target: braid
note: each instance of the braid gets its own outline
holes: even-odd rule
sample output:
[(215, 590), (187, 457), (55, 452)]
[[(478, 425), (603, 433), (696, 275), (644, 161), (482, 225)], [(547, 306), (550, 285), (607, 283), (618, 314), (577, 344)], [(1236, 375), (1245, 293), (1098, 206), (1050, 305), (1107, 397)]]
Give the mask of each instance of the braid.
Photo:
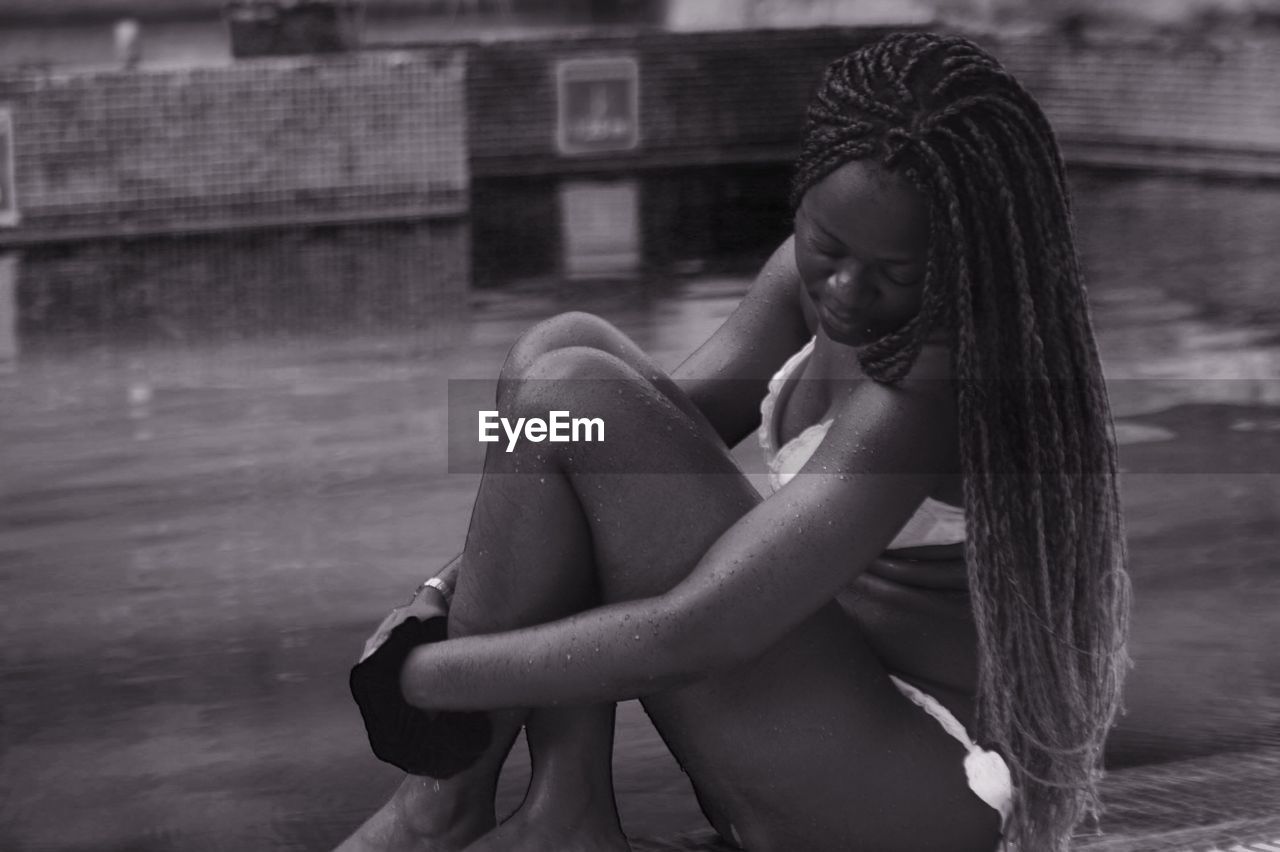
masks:
[(1010, 766), (1019, 795), (1010, 832), (1024, 849), (1066, 851), (1072, 830), (1089, 814), (1097, 818), (1103, 744), (1118, 709), (1125, 670), (1129, 589), (1113, 424), (1075, 245), (1065, 167), (1050, 125), (1034, 100), (995, 59), (967, 40), (910, 32), (890, 35), (831, 64), (810, 107), (792, 193), (794, 206), (815, 183), (848, 161), (874, 159), (906, 177), (927, 200), (932, 217), (922, 307), (910, 323), (856, 350), (863, 369), (874, 380), (892, 384), (907, 376), (929, 334), (943, 330), (953, 343), (967, 531), (965, 557), (979, 642), (978, 738), (1002, 752)]

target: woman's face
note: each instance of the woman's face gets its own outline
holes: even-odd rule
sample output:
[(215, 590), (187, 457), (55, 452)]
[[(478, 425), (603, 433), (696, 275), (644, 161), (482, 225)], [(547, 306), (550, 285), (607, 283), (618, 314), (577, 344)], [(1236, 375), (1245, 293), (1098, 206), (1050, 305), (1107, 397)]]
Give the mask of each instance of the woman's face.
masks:
[(928, 209), (925, 200), (907, 181), (874, 163), (855, 161), (843, 165), (805, 193), (795, 218), (795, 254), (804, 289), (828, 338), (849, 345), (864, 345), (894, 331), (914, 317), (921, 307), (928, 246)]

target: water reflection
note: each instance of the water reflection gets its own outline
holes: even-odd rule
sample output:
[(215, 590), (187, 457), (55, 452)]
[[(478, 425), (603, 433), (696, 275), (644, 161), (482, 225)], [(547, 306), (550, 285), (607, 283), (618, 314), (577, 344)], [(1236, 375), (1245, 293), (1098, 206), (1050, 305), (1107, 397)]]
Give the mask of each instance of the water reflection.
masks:
[[(427, 232), (406, 226), (28, 251), (16, 289), (21, 346), (16, 369), (0, 375), (0, 634), (5, 702), (1, 772), (11, 790), (0, 801), (0, 847), (61, 849), (324, 848), (381, 801), (398, 776), (370, 758), (346, 685), (346, 669), (373, 621), (461, 545), (475, 478), (446, 474), (444, 400), (449, 379), (492, 377), (512, 339), (532, 321), (572, 307), (593, 310), (613, 320), (667, 367), (679, 362), (730, 311), (746, 283), (739, 270), (766, 255), (780, 222), (745, 188), (734, 213), (720, 175), (701, 188), (673, 173), (674, 199), (658, 193), (641, 204), (648, 283), (603, 286), (559, 284), (555, 217), (526, 215), (552, 195), (532, 184), (515, 191), (520, 215), (479, 214), (471, 224), (479, 289), (465, 293), (446, 249), (467, 232)], [(1111, 759), (1119, 765), (1245, 748), (1215, 789), (1195, 787), (1200, 809), (1160, 818), (1182, 823), (1274, 813), (1280, 750), (1280, 587), (1274, 568), (1280, 507), (1277, 316), (1266, 286), (1280, 271), (1265, 237), (1280, 231), (1280, 186), (1207, 185), (1175, 179), (1101, 180), (1080, 176), (1078, 206), (1102, 349), (1117, 403), (1138, 608), (1133, 686)], [(625, 827), (640, 838), (663, 837), (701, 824), (688, 788), (633, 704), (620, 713), (616, 767)], [(502, 786), (506, 808), (519, 799), (520, 760)], [(712, 206), (725, 209), (706, 231), (682, 230)], [(751, 188), (782, 179), (762, 168)], [(739, 457), (759, 466), (748, 445)]]
[(1279, 223), (1276, 186), (1149, 178), (1118, 181), (1080, 176), (1077, 192), (1082, 248), (1101, 331), (1101, 342), (1117, 414), (1125, 415), (1170, 408), (1180, 402), (1271, 406), (1280, 399), (1280, 361), (1276, 361), (1280, 310), (1268, 295), (1280, 277), (1280, 259), (1270, 247), (1268, 236)]
[[(661, 280), (693, 273), (750, 275), (789, 231), (788, 186), (790, 170), (772, 163), (701, 169), (679, 169), (649, 172), (639, 184), (637, 240), (641, 246), (643, 267), (651, 279)], [(562, 270), (570, 265), (562, 232), (566, 214), (560, 193), (561, 183), (552, 177), (478, 180), (473, 187), (473, 262), (476, 287), (503, 287), (533, 280), (545, 283), (559, 279)]]
[(408, 330), (433, 325), (460, 305), (469, 280), (469, 230), (465, 221), (339, 227), (145, 239), (29, 248), (16, 257), (18, 328), (24, 347), (43, 347), (58, 353), (95, 346), (116, 349), (146, 345), (172, 349), (267, 337), (296, 338), (300, 335)]

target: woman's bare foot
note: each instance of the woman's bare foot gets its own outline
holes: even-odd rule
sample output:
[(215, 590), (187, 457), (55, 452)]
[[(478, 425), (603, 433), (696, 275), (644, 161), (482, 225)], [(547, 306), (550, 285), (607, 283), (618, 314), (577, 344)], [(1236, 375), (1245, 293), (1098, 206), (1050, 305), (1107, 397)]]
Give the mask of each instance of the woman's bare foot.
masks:
[[(333, 852), (458, 852), (495, 827), (491, 801), (467, 801), (457, 796), (442, 798), (431, 779), (408, 776), (390, 800), (336, 848)], [(435, 799), (428, 806), (423, 800), (428, 798)]]
[(513, 816), (466, 848), (466, 852), (629, 852), (629, 845), (618, 820), (611, 761), (616, 708), (613, 704), (584, 707), (541, 708), (530, 718), (526, 730), (532, 766), (531, 780), (523, 802)]
[(527, 801), (510, 818), (466, 848), (464, 852), (630, 852), (630, 846), (618, 822), (612, 800), (603, 806), (601, 802), (576, 802), (568, 807), (562, 797), (554, 804), (541, 805)]

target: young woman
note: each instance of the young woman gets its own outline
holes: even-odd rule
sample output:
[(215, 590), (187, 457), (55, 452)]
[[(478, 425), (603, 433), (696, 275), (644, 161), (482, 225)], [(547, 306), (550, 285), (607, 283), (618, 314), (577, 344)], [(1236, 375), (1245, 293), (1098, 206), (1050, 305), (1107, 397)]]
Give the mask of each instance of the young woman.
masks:
[[(441, 782), (413, 776), (341, 849), (625, 850), (609, 780), (614, 702), (638, 697), (692, 782), (707, 817), (725, 839), (749, 850), (993, 850), (1012, 837), (1022, 850), (1066, 850), (1072, 828), (1095, 807), (1103, 741), (1116, 711), (1123, 672), (1128, 589), (1110, 414), (1074, 248), (1065, 173), (1052, 133), (1036, 103), (994, 59), (967, 40), (915, 33), (891, 35), (832, 64), (811, 106), (794, 186), (795, 228), (726, 323), (669, 378), (617, 329), (585, 313), (562, 316), (536, 326), (514, 345), (499, 380), (498, 407), (511, 418), (565, 410), (604, 418), (608, 442), (490, 448), (463, 554), (408, 607), (392, 613), (365, 648), (371, 654), (405, 617), (438, 615), (456, 578), (446, 641), (416, 646), (398, 673), (405, 700), (425, 710), (491, 710), (492, 745), (470, 769)], [(496, 828), (492, 800), (498, 770), (522, 724), (533, 756), (533, 783), (520, 811)], [(759, 426), (775, 491), (762, 500), (727, 451)]]

